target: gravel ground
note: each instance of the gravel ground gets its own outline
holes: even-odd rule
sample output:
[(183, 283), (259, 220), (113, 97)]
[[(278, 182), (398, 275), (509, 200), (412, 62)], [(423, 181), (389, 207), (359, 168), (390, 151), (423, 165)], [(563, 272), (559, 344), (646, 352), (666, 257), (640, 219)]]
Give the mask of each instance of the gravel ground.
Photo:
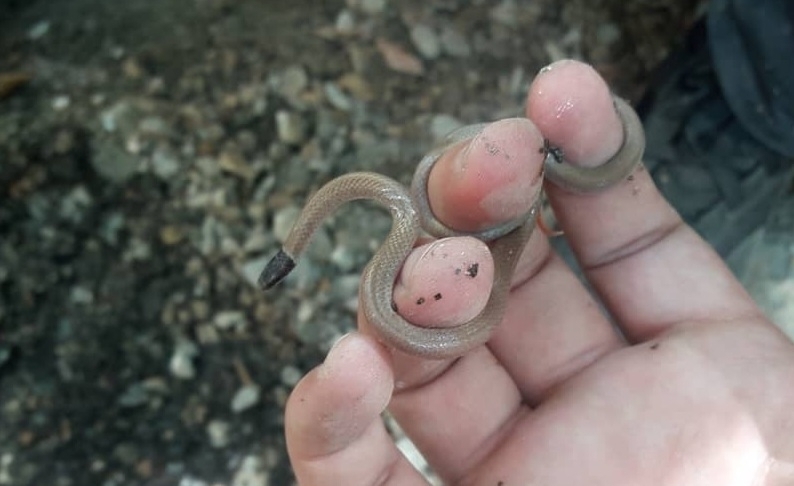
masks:
[(320, 360), (332, 341), (353, 326), (358, 271), (391, 223), (380, 210), (366, 204), (350, 206), (323, 230), (288, 283), (273, 294), (261, 295), (252, 284), (263, 262), (274, 253), (306, 195), (333, 176), (352, 170), (375, 170), (407, 182), (416, 162), (434, 141), (461, 124), (520, 114), (527, 83), (539, 68), (556, 59), (570, 57), (590, 61), (624, 97), (637, 100), (653, 68), (692, 21), (695, 1), (566, 1), (358, 0), (322, 2), (274, 0), (49, 0), (7, 0), (0, 5), (0, 429), (0, 485), (264, 486), (293, 484), (282, 437), (283, 407), (292, 385)]

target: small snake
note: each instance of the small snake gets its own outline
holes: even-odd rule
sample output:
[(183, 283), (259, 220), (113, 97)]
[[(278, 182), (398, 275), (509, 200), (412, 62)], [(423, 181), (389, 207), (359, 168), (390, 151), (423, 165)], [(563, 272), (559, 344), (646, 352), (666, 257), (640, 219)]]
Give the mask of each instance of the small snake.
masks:
[[(502, 319), (507, 304), (511, 281), (517, 262), (535, 227), (535, 217), (539, 207), (539, 197), (527, 213), (503, 224), (477, 232), (462, 232), (451, 229), (437, 219), (430, 208), (427, 192), (427, 181), (432, 167), (450, 146), (476, 136), (486, 124), (462, 127), (447, 137), (444, 144), (425, 155), (416, 169), (410, 191), (397, 181), (379, 174), (364, 172), (351, 173), (335, 178), (323, 186), (309, 199), (281, 249), (268, 263), (260, 275), (258, 283), (263, 290), (270, 288), (284, 278), (295, 267), (297, 258), (302, 254), (315, 231), (325, 219), (344, 203), (358, 199), (372, 199), (389, 209), (393, 220), (390, 232), (363, 271), (360, 293), (364, 314), (385, 343), (409, 354), (430, 359), (440, 359), (457, 357), (488, 341), (494, 328)], [(393, 302), (393, 287), (399, 271), (423, 231), (437, 238), (467, 235), (489, 242), (495, 266), (494, 281), (490, 296), (483, 310), (471, 320), (455, 327), (435, 328), (414, 325), (399, 315)], [(544, 162), (544, 175), (553, 183), (569, 191), (582, 193), (599, 191), (627, 178), (641, 159), (645, 144), (644, 132), (636, 114), (629, 104), (615, 97), (615, 108), (622, 122), (624, 139), (621, 147), (611, 159), (598, 167), (577, 167), (561, 161), (558, 153), (548, 153)]]

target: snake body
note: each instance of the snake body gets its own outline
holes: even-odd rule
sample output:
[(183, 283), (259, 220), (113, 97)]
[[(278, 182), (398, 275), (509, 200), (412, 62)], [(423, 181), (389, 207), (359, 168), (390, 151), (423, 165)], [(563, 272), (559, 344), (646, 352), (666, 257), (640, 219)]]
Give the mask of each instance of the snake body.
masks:
[[(343, 204), (356, 199), (371, 199), (388, 208), (393, 220), (390, 232), (363, 271), (360, 294), (363, 313), (384, 342), (406, 353), (429, 359), (441, 359), (457, 357), (487, 342), (494, 328), (502, 319), (507, 303), (512, 276), (519, 258), (535, 227), (535, 215), (539, 206), (538, 200), (525, 215), (492, 228), (474, 233), (459, 232), (448, 227), (436, 218), (430, 207), (427, 194), (427, 179), (434, 164), (451, 145), (473, 138), (486, 125), (472, 125), (461, 129), (450, 135), (442, 146), (428, 153), (418, 165), (410, 191), (397, 181), (379, 174), (367, 172), (354, 172), (335, 178), (322, 187), (309, 199), (279, 252), (266, 266), (259, 278), (259, 286), (267, 290), (285, 277), (293, 268), (319, 225)], [(399, 315), (392, 301), (393, 287), (399, 271), (423, 231), (435, 237), (475, 236), (489, 243), (495, 266), (494, 281), (490, 296), (483, 310), (471, 320), (455, 327), (437, 328), (416, 326)], [(573, 192), (592, 192), (604, 189), (628, 177), (640, 160), (644, 149), (644, 133), (634, 110), (623, 100), (615, 97), (615, 106), (624, 130), (623, 144), (616, 154), (604, 164), (591, 168), (576, 167), (547, 155), (544, 169), (545, 177), (558, 186)]]

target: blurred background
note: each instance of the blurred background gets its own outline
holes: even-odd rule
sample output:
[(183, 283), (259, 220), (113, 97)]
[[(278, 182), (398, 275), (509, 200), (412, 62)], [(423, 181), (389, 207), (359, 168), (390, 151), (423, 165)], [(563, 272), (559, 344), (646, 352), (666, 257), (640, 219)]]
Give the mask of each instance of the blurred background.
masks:
[[(282, 436), (283, 406), (292, 386), (320, 360), (334, 339), (354, 326), (358, 273), (391, 223), (382, 211), (367, 204), (351, 205), (320, 232), (308, 256), (279, 290), (263, 296), (253, 284), (259, 271), (286, 233), (307, 195), (333, 176), (353, 170), (375, 170), (407, 182), (421, 155), (446, 133), (463, 124), (520, 115), (528, 83), (541, 67), (560, 58), (575, 58), (591, 62), (621, 96), (637, 102), (655, 68), (693, 22), (699, 8), (694, 0), (623, 1), (619, 0), (471, 0), (342, 0), (322, 2), (303, 0), (0, 0), (0, 485), (264, 486), (293, 484)], [(774, 311), (788, 300), (786, 290), (769, 291), (767, 263), (742, 270), (760, 300), (767, 299)], [(756, 237), (744, 251), (752, 255), (774, 240), (781, 258), (791, 258), (785, 238), (769, 240), (774, 231)]]

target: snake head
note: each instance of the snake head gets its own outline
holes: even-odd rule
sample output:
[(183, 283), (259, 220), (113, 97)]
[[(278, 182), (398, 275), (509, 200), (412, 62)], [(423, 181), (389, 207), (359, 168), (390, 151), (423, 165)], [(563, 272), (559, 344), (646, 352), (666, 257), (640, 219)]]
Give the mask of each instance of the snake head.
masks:
[(288, 254), (284, 250), (280, 250), (266, 265), (260, 274), (257, 282), (261, 290), (267, 290), (271, 288), (286, 277), (295, 267), (296, 263), (295, 259)]

